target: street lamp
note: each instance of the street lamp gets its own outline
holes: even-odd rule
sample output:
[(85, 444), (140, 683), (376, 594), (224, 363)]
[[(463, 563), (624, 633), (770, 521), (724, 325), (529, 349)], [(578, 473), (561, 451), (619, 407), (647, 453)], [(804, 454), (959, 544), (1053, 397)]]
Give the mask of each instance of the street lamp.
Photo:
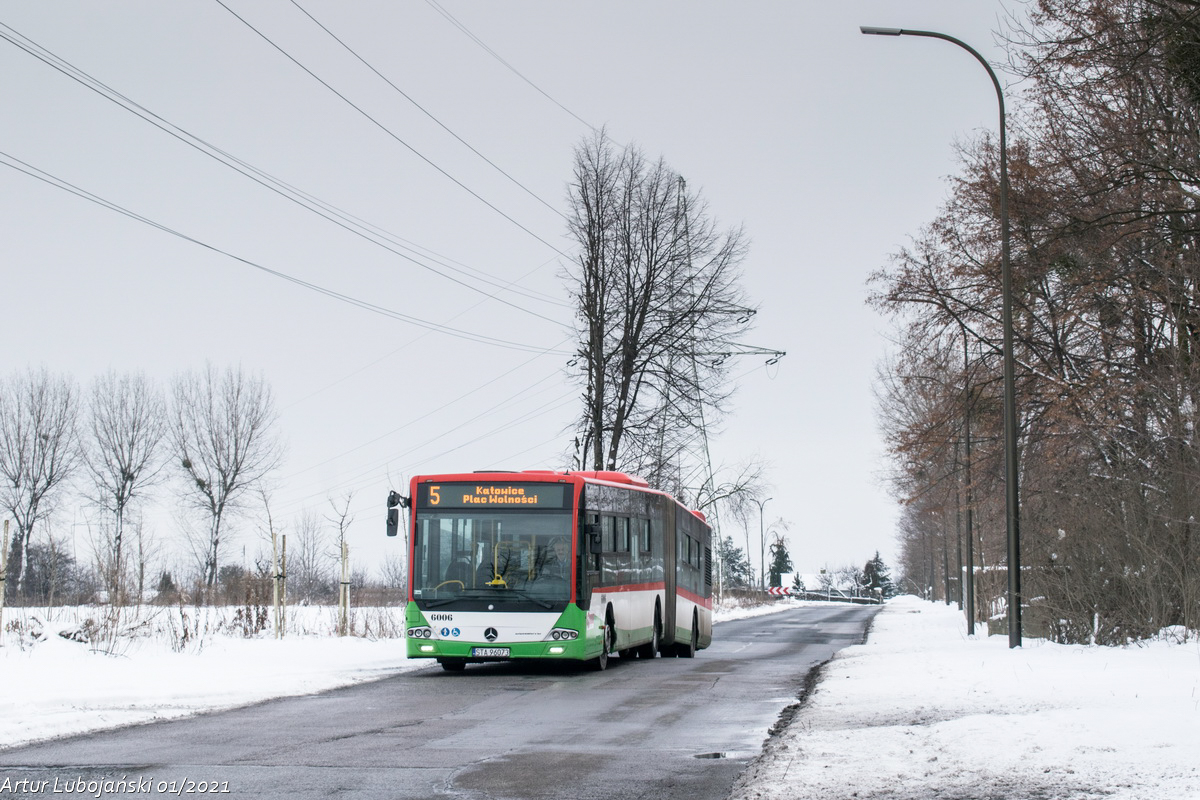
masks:
[(1006, 119), (1003, 92), (995, 72), (979, 52), (957, 38), (936, 32), (891, 28), (860, 26), (862, 34), (893, 36), (905, 35), (941, 39), (965, 49), (979, 61), (987, 71), (994, 85), (999, 103), (1000, 186), (1003, 354), (1003, 401), (1008, 565), (1008, 585), (1009, 647), (1021, 647), (1021, 607), (1017, 438), (1017, 425), (1015, 395), (1015, 374), (1013, 350), (1012, 285), (1010, 262), (1008, 206), (1008, 178), (1006, 144)]
[(774, 498), (768, 498), (761, 501), (757, 501), (760, 508), (760, 582), (761, 588), (765, 590), (766, 586), (765, 553), (765, 536), (763, 522), (763, 511), (765, 504)]

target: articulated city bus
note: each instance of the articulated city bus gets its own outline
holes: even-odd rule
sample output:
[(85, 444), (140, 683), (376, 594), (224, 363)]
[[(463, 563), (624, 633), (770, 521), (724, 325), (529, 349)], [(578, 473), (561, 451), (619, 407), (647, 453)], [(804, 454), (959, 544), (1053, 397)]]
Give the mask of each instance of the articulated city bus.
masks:
[(712, 565), (711, 530), (703, 517), (635, 477), (608, 471), (525, 471), (418, 476), (412, 479), (410, 497), (389, 496), (388, 536), (399, 530), (399, 505), (411, 509), (411, 532), (406, 623), (408, 657), (437, 659), (446, 670), (455, 671), (472, 662), (535, 659), (590, 661), (599, 669), (607, 668), (610, 655), (652, 657), (659, 653), (689, 657), (712, 642)]

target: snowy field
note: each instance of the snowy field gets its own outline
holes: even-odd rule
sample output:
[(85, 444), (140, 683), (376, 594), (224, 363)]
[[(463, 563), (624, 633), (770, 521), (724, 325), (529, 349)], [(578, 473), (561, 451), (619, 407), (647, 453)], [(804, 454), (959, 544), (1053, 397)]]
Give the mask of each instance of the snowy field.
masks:
[(1011, 651), (1006, 636), (967, 638), (961, 612), (906, 596), (889, 602), (876, 618), (866, 644), (846, 648), (824, 669), (821, 679), (792, 724), (742, 776), (732, 796), (736, 800), (1078, 800), (1185, 800), (1200, 798), (1200, 643), (1194, 635), (1185, 643), (1158, 641), (1122, 649), (1057, 645), (1035, 640)]
[[(1004, 636), (967, 638), (961, 614), (949, 607), (898, 597), (877, 616), (867, 644), (845, 649), (824, 669), (821, 680), (787, 730), (772, 741), (735, 787), (734, 800), (900, 800), (933, 798), (960, 800), (1200, 799), (1200, 643), (1155, 642), (1122, 649), (1058, 646), (1034, 640), (1013, 652)], [(230, 610), (192, 612), (185, 625), (178, 608), (126, 622), (141, 635), (119, 639), (108, 654), (57, 634), (77, 630), (88, 614), (79, 608), (47, 613), (6, 608), (4, 648), (0, 648), (0, 746), (238, 706), (280, 696), (310, 693), (414, 669), (437, 668), (426, 661), (407, 662), (401, 638), (332, 637), (336, 614), (329, 608), (294, 609), (284, 641), (228, 635), (237, 625)], [(391, 633), (400, 619), (400, 609), (356, 609), (356, 627)], [(740, 618), (802, 605), (791, 600), (768, 608), (721, 610), (716, 619)]]

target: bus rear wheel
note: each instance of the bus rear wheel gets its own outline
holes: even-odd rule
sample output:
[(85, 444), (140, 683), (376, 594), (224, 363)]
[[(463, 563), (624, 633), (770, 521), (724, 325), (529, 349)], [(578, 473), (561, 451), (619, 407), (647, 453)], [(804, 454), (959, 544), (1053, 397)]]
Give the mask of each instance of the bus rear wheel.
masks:
[(698, 649), (698, 618), (694, 613), (689, 642), (686, 644), (677, 645), (677, 656), (684, 658), (694, 658)]
[(637, 655), (641, 658), (654, 658), (657, 654), (661, 647), (661, 621), (659, 611), (656, 605), (652, 633), (652, 639), (649, 643), (642, 645), (637, 648)]

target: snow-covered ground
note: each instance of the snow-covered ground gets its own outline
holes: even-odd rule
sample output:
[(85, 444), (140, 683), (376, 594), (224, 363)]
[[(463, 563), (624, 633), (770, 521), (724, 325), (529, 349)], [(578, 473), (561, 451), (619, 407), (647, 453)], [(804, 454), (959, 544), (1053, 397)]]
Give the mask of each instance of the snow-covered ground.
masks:
[[(1157, 642), (1122, 649), (1060, 646), (1029, 640), (1021, 650), (1008, 650), (1006, 637), (966, 638), (962, 616), (953, 609), (908, 597), (890, 601), (876, 618), (867, 644), (844, 649), (824, 670), (822, 679), (785, 732), (774, 738), (734, 789), (737, 800), (838, 800), (854, 798), (1026, 798), (1147, 800), (1200, 798), (1200, 643)], [(108, 654), (56, 634), (78, 627), (88, 610), (59, 611), (56, 615), (6, 608), (4, 645), (0, 655), (0, 746), (241, 705), (279, 696), (309, 693), (431, 665), (404, 659), (402, 638), (331, 637), (335, 614), (329, 609), (294, 609), (286, 639), (230, 637), (230, 614), (188, 618), (188, 637), (178, 609), (159, 609), (158, 616), (129, 621), (146, 635), (120, 641)], [(400, 610), (359, 610), (356, 626), (394, 632)], [(795, 607), (794, 600), (771, 607), (721, 610), (717, 619), (737, 618)]]
[(963, 616), (953, 608), (908, 597), (891, 600), (876, 618), (867, 643), (842, 650), (824, 670), (820, 681), (789, 727), (743, 775), (733, 793), (734, 800), (914, 800), (918, 799), (1169, 800), (1200, 798), (1200, 644), (1194, 635), (1188, 643), (1153, 642), (1125, 648), (1065, 646), (1027, 639), (1021, 649), (1009, 650), (1007, 636), (967, 638)]
[[(89, 644), (63, 638), (97, 613), (92, 609), (4, 609), (5, 645), (0, 651), (0, 747), (131, 724), (183, 717), (201, 712), (245, 705), (276, 697), (313, 693), (429, 665), (406, 660), (403, 638), (335, 637), (335, 611), (317, 607), (289, 609), (288, 635), (278, 642), (265, 633), (250, 639), (232, 633), (240, 626), (234, 609), (146, 608), (119, 624), (124, 634), (110, 643), (102, 639)], [(376, 620), (402, 622), (402, 609), (371, 609)], [(364, 610), (356, 609), (360, 624), (369, 618)]]

